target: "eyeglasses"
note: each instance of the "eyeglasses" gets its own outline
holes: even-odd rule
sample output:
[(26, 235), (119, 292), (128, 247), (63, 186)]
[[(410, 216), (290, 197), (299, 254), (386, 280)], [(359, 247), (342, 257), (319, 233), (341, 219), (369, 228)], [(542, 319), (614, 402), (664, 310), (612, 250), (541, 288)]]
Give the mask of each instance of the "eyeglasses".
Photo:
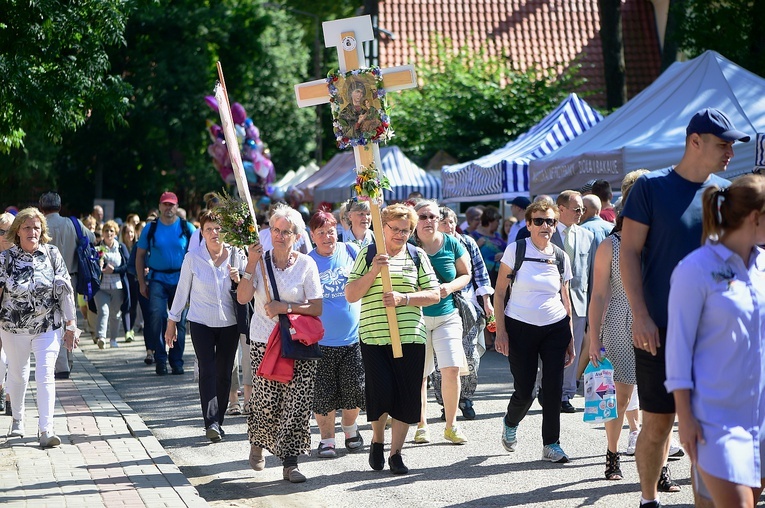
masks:
[(535, 226), (540, 227), (544, 224), (546, 224), (550, 227), (554, 227), (556, 225), (557, 221), (556, 219), (552, 218), (532, 218), (532, 222)]
[(289, 237), (295, 234), (294, 231), (290, 230), (281, 230), (278, 228), (273, 227), (271, 228), (272, 236)]
[[(575, 207), (577, 208), (569, 208), (571, 210), (575, 213), (578, 214), (582, 214), (584, 210), (584, 209), (580, 207)], [(569, 207), (565, 207), (567, 208)]]
[(206, 228), (205, 227), (204, 232), (209, 233), (219, 233), (223, 230), (222, 229), (221, 227), (214, 227), (212, 228)]
[(405, 236), (407, 237), (412, 234), (410, 229), (403, 229), (395, 228), (386, 223), (385, 225), (391, 230), (394, 235), (399, 236)]
[(424, 221), (431, 221), (435, 220), (440, 219), (440, 217), (436, 215), (431, 215), (419, 215), (419, 220)]

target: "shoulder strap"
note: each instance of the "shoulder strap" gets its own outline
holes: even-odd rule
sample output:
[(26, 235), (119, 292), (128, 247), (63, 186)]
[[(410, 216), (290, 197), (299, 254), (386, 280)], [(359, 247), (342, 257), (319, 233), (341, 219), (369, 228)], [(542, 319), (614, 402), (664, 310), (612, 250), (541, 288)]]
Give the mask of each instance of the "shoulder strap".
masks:
[(80, 240), (86, 235), (84, 235), (80, 226), (79, 221), (75, 216), (70, 216), (70, 220), (71, 220), (74, 226), (78, 239), (79, 240)]
[(153, 219), (149, 224), (149, 229), (147, 235), (147, 241), (148, 247), (150, 250), (153, 240), (154, 236), (156, 232), (157, 227), (158, 219)]
[(355, 261), (356, 258), (358, 254), (354, 249), (349, 243), (344, 243), (347, 252), (351, 258)]
[[(406, 243), (407, 249), (409, 254), (413, 261), (418, 272), (420, 268), (421, 263), (419, 254), (416, 247), (410, 243)], [(367, 270), (371, 266), (373, 259), (377, 252), (376, 245), (374, 242), (367, 245), (367, 250), (365, 258)]]
[(270, 250), (265, 253), (265, 262), (267, 269), (270, 281), (274, 299), (278, 301), (280, 300), (278, 291), (273, 270), (272, 262), (271, 257), (271, 252)]
[(366, 267), (367, 269), (371, 266), (373, 259), (376, 254), (376, 245), (375, 243), (371, 243), (367, 246), (366, 257), (365, 255)]
[(509, 277), (512, 285), (517, 275), (518, 270), (521, 268), (522, 264), (525, 259), (526, 247), (526, 243), (525, 239), (515, 240), (516, 248), (516, 252), (514, 265), (513, 272)]
[(556, 259), (556, 263), (558, 267), (559, 272), (562, 282), (565, 268), (565, 253), (563, 249), (552, 243)]

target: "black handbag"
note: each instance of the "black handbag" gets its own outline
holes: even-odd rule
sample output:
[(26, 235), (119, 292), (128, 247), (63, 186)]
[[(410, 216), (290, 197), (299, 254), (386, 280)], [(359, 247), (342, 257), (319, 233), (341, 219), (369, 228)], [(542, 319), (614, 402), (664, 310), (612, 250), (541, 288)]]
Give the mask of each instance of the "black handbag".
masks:
[[(480, 324), (480, 321), (483, 314), (481, 310), (477, 309), (472, 303), (468, 301), (462, 293), (462, 290), (452, 293), (454, 305), (458, 311), (462, 321), (463, 327), (463, 334), (468, 334), (475, 326)], [(438, 279), (442, 283), (446, 282), (439, 272), (434, 268), (434, 270)]]
[[(230, 291), (233, 301), (236, 315), (237, 327), (239, 334), (243, 334), (247, 336), (246, 343), (250, 345), (250, 321), (254, 311), (254, 301), (251, 299), (248, 303), (244, 304), (239, 303), (237, 297), (237, 292), (238, 284), (232, 281)], [(233, 259), (236, 248), (232, 246), (229, 264), (234, 267)]]
[[(290, 329), (291, 325), (289, 317), (285, 314), (279, 314), (279, 318), (281, 341), (281, 357), (297, 360), (305, 360), (314, 361), (318, 360), (323, 356), (318, 342), (308, 345), (298, 340), (293, 340), (292, 334)], [(278, 290), (274, 276), (270, 252), (269, 250), (265, 256), (265, 260), (270, 281), (274, 299), (278, 301), (279, 297)]]

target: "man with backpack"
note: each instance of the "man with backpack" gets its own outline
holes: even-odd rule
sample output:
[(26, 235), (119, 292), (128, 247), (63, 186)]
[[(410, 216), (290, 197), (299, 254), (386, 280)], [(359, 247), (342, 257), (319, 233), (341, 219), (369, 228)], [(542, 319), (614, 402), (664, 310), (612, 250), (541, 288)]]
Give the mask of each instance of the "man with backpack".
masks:
[[(195, 229), (193, 225), (177, 216), (178, 198), (173, 192), (164, 192), (159, 199), (160, 216), (145, 227), (137, 244), (136, 259), (136, 272), (141, 295), (149, 299), (149, 316), (145, 317), (146, 324), (144, 330), (148, 344), (153, 344), (157, 375), (166, 375), (168, 361), (173, 374), (178, 375), (184, 374), (183, 363), (183, 354), (185, 346), (186, 318), (186, 310), (182, 314), (181, 319), (177, 324), (177, 340), (168, 353), (164, 339), (164, 334), (167, 318), (167, 309), (171, 306), (179, 279), (181, 266), (189, 245), (191, 236)], [(149, 267), (149, 275), (145, 276), (144, 267)]]
[[(70, 275), (72, 287), (77, 288), (78, 260), (77, 255), (78, 235), (74, 225), (73, 220), (78, 222), (81, 230), (86, 234), (91, 244), (95, 242), (95, 238), (92, 232), (83, 225), (79, 219), (60, 216), (62, 204), (60, 195), (55, 192), (47, 192), (40, 196), (38, 206), (46, 218), (48, 232), (51, 237), (51, 244), (56, 246), (61, 253)], [(62, 346), (55, 367), (55, 379), (69, 379), (72, 362), (72, 352)]]

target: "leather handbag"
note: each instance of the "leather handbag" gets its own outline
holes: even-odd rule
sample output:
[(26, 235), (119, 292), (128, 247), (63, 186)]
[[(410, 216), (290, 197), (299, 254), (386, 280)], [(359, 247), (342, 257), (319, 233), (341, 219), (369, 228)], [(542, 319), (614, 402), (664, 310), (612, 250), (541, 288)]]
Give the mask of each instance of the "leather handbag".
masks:
[[(319, 317), (299, 314), (279, 314), (279, 323), (282, 343), (281, 356), (285, 358), (290, 358), (296, 360), (308, 360), (313, 361), (318, 360), (323, 356), (318, 342), (323, 338), (324, 328)], [(279, 300), (278, 290), (273, 271), (271, 256), (268, 251), (265, 259), (274, 299)]]

